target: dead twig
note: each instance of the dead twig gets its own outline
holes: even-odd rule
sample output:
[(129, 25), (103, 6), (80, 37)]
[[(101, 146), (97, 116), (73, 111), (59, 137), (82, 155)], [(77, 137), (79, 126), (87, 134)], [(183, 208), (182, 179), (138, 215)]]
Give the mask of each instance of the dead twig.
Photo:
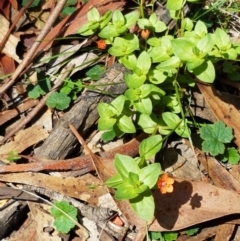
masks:
[(97, 174), (101, 181), (101, 178), (99, 174), (96, 166), (94, 162), (94, 157), (92, 156), (95, 156), (89, 148), (86, 143), (82, 137), (77, 131), (75, 127), (71, 124), (69, 124), (69, 126), (71, 130), (77, 139), (78, 139), (79, 143), (83, 146), (85, 153), (86, 154), (87, 154), (91, 156), (92, 163), (94, 168), (95, 168)]
[[(11, 173), (28, 172), (51, 171), (57, 171), (78, 170), (82, 170), (83, 172), (82, 174), (95, 170), (92, 161), (90, 154), (70, 159), (53, 161), (53, 160), (42, 162), (37, 162), (25, 164), (11, 165), (0, 165), (0, 173)], [(134, 157), (138, 154), (138, 149), (140, 142), (144, 138), (141, 134), (138, 139), (138, 137), (125, 144), (115, 148), (107, 152), (100, 153), (100, 155), (104, 157), (103, 159), (107, 158), (108, 159), (113, 159), (116, 153), (127, 155)], [(104, 162), (102, 165), (104, 166)]]

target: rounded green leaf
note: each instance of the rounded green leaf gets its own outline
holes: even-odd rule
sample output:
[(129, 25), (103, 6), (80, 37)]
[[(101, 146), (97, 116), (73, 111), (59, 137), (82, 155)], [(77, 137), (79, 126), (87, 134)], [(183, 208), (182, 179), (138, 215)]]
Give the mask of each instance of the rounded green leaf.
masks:
[(130, 88), (137, 88), (141, 86), (145, 81), (146, 80), (146, 76), (145, 75), (143, 76), (138, 76), (138, 75), (134, 73), (134, 74), (125, 73), (124, 78), (126, 85)]
[(197, 44), (196, 47), (200, 50), (200, 54), (202, 58), (203, 57), (211, 52), (213, 47), (214, 43), (210, 34), (208, 34), (200, 40)]
[(149, 187), (149, 189), (152, 189), (155, 185), (156, 184), (158, 179), (161, 172), (161, 168), (159, 163), (153, 163), (155, 164), (151, 164), (141, 169), (139, 173), (139, 181), (143, 183)]
[(139, 11), (133, 11), (125, 15), (125, 17), (126, 21), (125, 26), (128, 28), (132, 26), (136, 23), (139, 18), (139, 13), (140, 15)]
[(133, 209), (138, 215), (141, 218), (148, 221), (151, 221), (153, 218), (155, 207), (154, 199), (150, 190), (148, 190), (143, 193), (135, 198), (129, 200), (130, 204)]
[(174, 11), (179, 10), (182, 8), (185, 1), (183, 0), (168, 0), (167, 3), (167, 9), (172, 10)]
[(207, 83), (213, 83), (213, 82), (215, 79), (216, 73), (215, 75), (215, 70), (214, 66), (210, 60), (208, 60), (196, 68), (195, 67), (192, 71), (195, 76), (200, 80)]
[(159, 152), (162, 146), (162, 139), (161, 135), (156, 135), (149, 137), (143, 140), (140, 145), (139, 147), (139, 151), (140, 157), (145, 157), (143, 158), (148, 159), (150, 158), (158, 152)]
[(215, 43), (220, 50), (226, 50), (231, 47), (231, 42), (229, 37), (230, 36), (226, 33), (227, 32), (219, 28), (218, 27), (214, 33), (215, 39), (214, 38), (215, 42)]
[(159, 38), (153, 37), (151, 39), (150, 37), (147, 41), (147, 43), (151, 46), (152, 46), (156, 47), (161, 45), (161, 40)]
[(136, 131), (135, 127), (131, 119), (125, 115), (122, 115), (118, 120), (117, 124), (119, 129), (123, 132), (126, 133), (135, 133)]
[(106, 103), (99, 103), (97, 107), (98, 112), (101, 118), (102, 117), (112, 117), (117, 116), (117, 111), (112, 107), (108, 104)]
[(134, 54), (130, 54), (130, 55), (122, 57), (121, 56), (120, 62), (127, 68), (131, 70), (135, 69), (137, 61), (137, 59), (135, 55)]
[(137, 60), (137, 62), (136, 66), (140, 69), (141, 69), (142, 73), (142, 75), (146, 75), (148, 72), (151, 66), (151, 58), (147, 52), (146, 51), (142, 51)]
[(120, 174), (118, 172), (117, 174), (107, 180), (104, 184), (109, 187), (116, 188), (118, 188), (119, 185), (123, 183), (123, 180)]
[(108, 53), (111, 55), (116, 56), (118, 57), (126, 55), (125, 54), (124, 49), (120, 47), (115, 45), (116, 46), (113, 46), (108, 49)]
[(175, 114), (171, 112), (164, 112), (162, 115), (162, 117), (164, 121), (167, 125), (169, 128), (174, 129), (180, 124), (181, 120), (178, 115)]
[(138, 24), (141, 29), (146, 29), (144, 28), (151, 25), (148, 19), (142, 18), (144, 19), (139, 19), (138, 22)]
[(139, 101), (134, 103), (134, 107), (140, 112), (144, 114), (150, 115), (152, 112), (152, 102), (150, 98), (144, 98)]
[(116, 122), (117, 121), (116, 118), (105, 116), (107, 117), (101, 117), (98, 122), (98, 129), (101, 130), (108, 130), (112, 129), (112, 128)]
[(139, 121), (138, 119), (138, 124), (142, 129), (145, 133), (151, 134), (155, 131), (157, 127), (157, 123), (148, 115), (144, 114), (140, 114)]
[(124, 25), (125, 23), (125, 19), (121, 11), (117, 9), (117, 10), (114, 11), (112, 18), (113, 25), (116, 27), (120, 27)]
[(155, 46), (157, 47), (153, 47), (148, 50), (148, 52), (152, 60), (152, 63), (159, 63), (163, 61), (168, 60), (170, 57), (168, 53), (167, 54), (167, 49), (162, 46)]
[(180, 125), (175, 129), (175, 132), (180, 136), (185, 138), (189, 138), (191, 132), (190, 131), (190, 130), (186, 124), (186, 122), (182, 121)]
[(119, 96), (112, 101), (111, 104), (116, 110), (118, 114), (118, 116), (121, 114), (124, 106), (125, 100), (125, 96), (123, 95), (121, 95)]
[(47, 106), (51, 108), (55, 108), (59, 110), (63, 110), (68, 108), (71, 101), (70, 96), (69, 98), (66, 94), (62, 93), (55, 92), (53, 93), (47, 98), (46, 102)]
[(158, 20), (156, 13), (155, 12), (151, 14), (149, 18), (149, 21), (153, 27), (157, 22)]
[(112, 12), (110, 11), (109, 11), (105, 12), (105, 13), (101, 18), (99, 23), (100, 25), (99, 24), (100, 29), (102, 29), (108, 24), (111, 19), (112, 15)]
[(160, 63), (157, 67), (158, 70), (166, 71), (167, 70), (175, 69), (179, 67), (181, 63), (181, 60), (176, 56), (172, 56), (172, 57), (163, 62)]
[(97, 9), (95, 8), (91, 8), (93, 9), (90, 9), (87, 13), (88, 20), (91, 22), (98, 22), (100, 19), (100, 15)]
[(91, 22), (84, 24), (78, 31), (78, 33), (82, 35), (83, 36), (88, 36), (94, 34), (94, 32), (91, 28), (90, 30), (90, 26), (93, 24)]
[(207, 28), (204, 22), (203, 22), (199, 20), (196, 24), (194, 30), (194, 31), (198, 36), (202, 38), (203, 37), (208, 33)]
[(180, 38), (172, 40), (172, 48), (174, 53), (177, 57), (183, 61), (188, 61), (190, 62), (196, 58), (196, 55), (194, 54), (193, 49), (196, 46), (193, 43), (186, 39), (182, 38)]
[(134, 101), (139, 100), (140, 96), (139, 98), (141, 92), (140, 91), (137, 87), (137, 89), (131, 88), (129, 88), (129, 90), (128, 88), (124, 94), (128, 100)]
[(108, 25), (106, 26), (102, 29), (98, 35), (99, 37), (108, 39), (109, 38), (115, 37), (119, 35), (117, 31), (115, 26), (113, 25)]
[(137, 163), (132, 157), (120, 154), (116, 154), (114, 160), (114, 164), (116, 169), (121, 176), (124, 180), (128, 178), (129, 174), (129, 172), (132, 172), (138, 174), (140, 170), (140, 169)]
[(125, 182), (119, 185), (117, 190), (114, 196), (115, 198), (119, 200), (130, 199), (134, 198), (138, 196), (138, 192), (137, 192), (136, 188), (127, 182)]
[(157, 21), (155, 25), (154, 23), (154, 29), (156, 33), (159, 33), (165, 31), (167, 28), (164, 22), (160, 21)]

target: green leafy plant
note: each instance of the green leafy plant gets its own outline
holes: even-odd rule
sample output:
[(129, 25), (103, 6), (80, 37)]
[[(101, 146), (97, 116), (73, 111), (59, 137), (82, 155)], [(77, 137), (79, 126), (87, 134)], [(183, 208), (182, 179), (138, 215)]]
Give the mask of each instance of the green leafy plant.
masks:
[(73, 206), (68, 203), (69, 202), (63, 201), (57, 201), (59, 202), (54, 202), (53, 206), (51, 208), (51, 214), (54, 218), (54, 225), (58, 231), (62, 232), (63, 233), (67, 233), (74, 227), (76, 222), (77, 222), (77, 209)]
[(70, 96), (69, 98), (66, 94), (62, 93), (55, 92), (53, 93), (47, 98), (46, 102), (47, 106), (51, 108), (55, 108), (59, 110), (63, 110), (69, 107), (70, 101), (71, 101)]
[(65, 16), (71, 15), (76, 9), (76, 7), (73, 7), (77, 4), (77, 0), (67, 0), (67, 1), (61, 13), (62, 14)]
[(140, 156), (138, 158), (134, 159), (128, 156), (117, 154), (114, 160), (114, 164), (117, 171), (117, 174), (104, 183), (108, 186), (117, 189), (115, 194), (115, 198), (121, 200), (128, 199), (132, 207), (137, 214), (142, 218), (149, 221), (152, 220), (154, 214), (155, 206), (153, 198), (151, 194), (151, 190), (155, 185), (158, 179), (161, 172), (160, 165), (159, 163), (156, 163), (148, 165), (146, 161), (160, 150), (162, 144), (162, 139), (160, 135), (155, 135), (146, 139), (140, 144), (139, 151)]
[(202, 148), (204, 152), (209, 153), (214, 156), (218, 155), (219, 154), (223, 154), (225, 150), (225, 144), (231, 142), (233, 138), (232, 130), (230, 127), (226, 127), (224, 123), (220, 121), (216, 122), (216, 123), (203, 126), (200, 130), (200, 135), (203, 140), (204, 140), (202, 144)]
[(240, 156), (236, 148), (232, 147), (231, 148), (227, 148), (222, 156), (220, 156), (222, 162), (228, 162), (229, 164), (236, 165), (238, 164), (240, 160)]
[(101, 17), (97, 9), (96, 8), (92, 8), (87, 14), (88, 20), (89, 21), (87, 24), (83, 25), (81, 29), (80, 28), (78, 32), (82, 35), (85, 36), (91, 35), (98, 30), (101, 29), (107, 25), (111, 18), (111, 13), (112, 12), (108, 11)]
[[(127, 86), (125, 93), (114, 99), (110, 104), (101, 103), (97, 106), (100, 117), (97, 129), (105, 131), (102, 137), (105, 141), (122, 135), (126, 133), (134, 133), (139, 129), (161, 141), (156, 141), (156, 149), (160, 150), (162, 141), (164, 139), (174, 132), (180, 136), (190, 138), (190, 130), (187, 125), (188, 121), (184, 113), (183, 103), (184, 89), (194, 87), (196, 78), (205, 83), (213, 83), (216, 77), (215, 66), (218, 62), (220, 66), (224, 64), (224, 72), (230, 75), (230, 69), (238, 70), (237, 66), (231, 63), (237, 59), (240, 52), (240, 45), (231, 43), (229, 36), (224, 30), (218, 28), (213, 32), (209, 32), (206, 24), (199, 20), (195, 22), (188, 18), (183, 17), (183, 7), (186, 2), (185, 0), (168, 0), (167, 4), (171, 17), (179, 20), (179, 29), (172, 35), (164, 23), (158, 19), (154, 12), (144, 17), (143, 5), (140, 1), (140, 14), (136, 11), (124, 15), (118, 10), (113, 13), (106, 13), (101, 17), (96, 8), (91, 9), (88, 14), (88, 22), (79, 29), (79, 34), (86, 36), (97, 34), (108, 46), (107, 50), (110, 55), (117, 57), (118, 61), (129, 70), (124, 75), (124, 80)], [(135, 159), (125, 156), (117, 155), (115, 159), (115, 166), (117, 170), (117, 174), (106, 182), (107, 185), (116, 189), (116, 199), (128, 199), (136, 213), (145, 220), (150, 220), (154, 211), (154, 205), (150, 191), (154, 186), (158, 179), (159, 172), (148, 182), (143, 181), (142, 171), (148, 173), (154, 164), (150, 164), (146, 161), (149, 157), (142, 154), (144, 144), (141, 144), (140, 157)], [(216, 126), (208, 127), (202, 131), (204, 140), (204, 150), (213, 155), (223, 154), (225, 149), (224, 145), (232, 140), (233, 136), (229, 133), (229, 129), (225, 129), (220, 133), (216, 128), (222, 128), (222, 124), (216, 123)], [(149, 35), (142, 37), (128, 29), (136, 24), (141, 31), (147, 31)], [(238, 158), (237, 154), (231, 149), (224, 155), (234, 162)], [(147, 145), (149, 153), (155, 153), (155, 147)], [(187, 2), (197, 2), (194, 0), (190, 0)]]
[(33, 99), (36, 99), (44, 95), (49, 92), (51, 88), (51, 84), (49, 78), (43, 78), (45, 79), (41, 79), (36, 85), (31, 84), (30, 83), (27, 87), (28, 96)]
[(221, 155), (220, 156), (221, 160), (225, 162), (227, 162), (231, 164), (236, 164), (240, 161), (240, 156), (238, 152), (235, 148), (231, 147), (232, 148), (226, 148), (226, 144), (228, 144), (232, 142), (233, 138), (233, 132), (231, 128), (230, 127), (226, 127), (224, 123), (222, 121), (218, 121), (213, 124), (209, 124), (204, 126), (200, 129), (200, 136), (203, 140), (202, 145), (202, 150), (207, 153), (209, 153), (213, 156)]
[(86, 76), (93, 80), (98, 80), (103, 76), (105, 72), (105, 68), (99, 65), (96, 65), (94, 66), (89, 70), (86, 72)]
[[(84, 85), (84, 81), (94, 80), (95, 81), (99, 80), (105, 72), (105, 68), (99, 65), (95, 65), (86, 72), (86, 77), (82, 80), (71, 80), (70, 78), (66, 78), (63, 82), (62, 86), (60, 88), (59, 92), (52, 93), (47, 99), (46, 104), (48, 107), (53, 108), (60, 110), (64, 110), (68, 108), (70, 104), (71, 100), (76, 100), (78, 95), (82, 90), (84, 88), (94, 89), (97, 87), (93, 85)], [(45, 76), (42, 71), (37, 71), (39, 81), (34, 86), (31, 82), (27, 87), (28, 96), (33, 99), (39, 98), (47, 94), (51, 89), (51, 83), (50, 78)]]

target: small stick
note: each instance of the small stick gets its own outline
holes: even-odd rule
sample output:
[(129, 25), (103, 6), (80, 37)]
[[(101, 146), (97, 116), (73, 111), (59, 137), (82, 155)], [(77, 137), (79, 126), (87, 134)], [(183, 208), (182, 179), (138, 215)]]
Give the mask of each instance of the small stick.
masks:
[(78, 132), (75, 127), (71, 124), (69, 124), (69, 126), (71, 130), (75, 136), (78, 140), (79, 142), (83, 147), (85, 151), (85, 155), (87, 155), (87, 154), (91, 156), (92, 163), (100, 180), (102, 180), (100, 174), (99, 176), (98, 170), (95, 164), (94, 159), (96, 159), (97, 158), (87, 145), (83, 138), (82, 137)]

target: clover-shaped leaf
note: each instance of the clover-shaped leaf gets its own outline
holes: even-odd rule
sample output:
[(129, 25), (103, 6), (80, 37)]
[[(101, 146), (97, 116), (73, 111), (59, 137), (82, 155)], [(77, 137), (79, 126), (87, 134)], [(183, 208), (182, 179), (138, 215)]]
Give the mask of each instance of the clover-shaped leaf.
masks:
[(220, 121), (219, 121), (211, 125), (207, 125), (201, 128), (200, 131), (200, 135), (203, 140), (204, 140), (202, 144), (202, 148), (204, 152), (207, 152), (214, 156), (225, 153), (224, 152), (225, 148), (224, 144), (226, 143), (230, 143), (232, 141), (233, 137), (232, 130), (230, 127), (226, 127), (224, 123)]

